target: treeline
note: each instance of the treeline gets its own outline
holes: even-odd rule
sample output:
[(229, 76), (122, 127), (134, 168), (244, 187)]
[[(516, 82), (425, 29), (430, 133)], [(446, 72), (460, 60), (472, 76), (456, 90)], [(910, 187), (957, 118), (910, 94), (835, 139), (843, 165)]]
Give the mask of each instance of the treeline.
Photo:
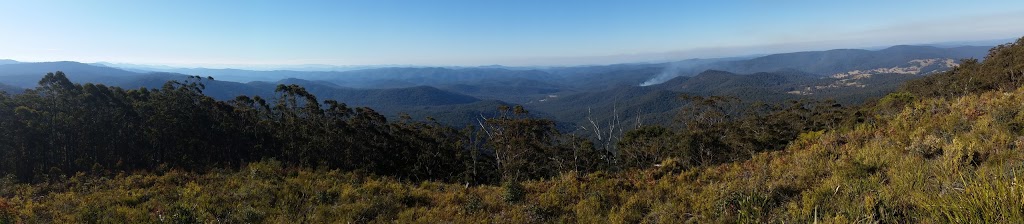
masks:
[(418, 122), (407, 116), (397, 121), (390, 121), (370, 108), (354, 108), (332, 100), (321, 101), (301, 87), (294, 85), (277, 85), (275, 99), (241, 96), (229, 101), (218, 101), (203, 94), (203, 78), (193, 77), (184, 81), (171, 81), (159, 89), (128, 90), (103, 85), (71, 83), (61, 71), (46, 75), (39, 83), (39, 87), (17, 95), (0, 94), (0, 172), (14, 175), (21, 181), (39, 181), (77, 173), (105, 173), (113, 171), (164, 171), (170, 169), (202, 171), (218, 168), (233, 169), (254, 161), (277, 159), (289, 166), (349, 170), (416, 180), (438, 180), (472, 183), (495, 183), (499, 181), (550, 176), (568, 170), (587, 171), (611, 160), (606, 153), (599, 153), (584, 140), (561, 135), (550, 121), (531, 118), (522, 107), (502, 107), (498, 116), (480, 119), (477, 125), (460, 129), (430, 121)]
[(643, 127), (627, 132), (617, 144), (625, 167), (647, 168), (668, 159), (675, 159), (679, 166), (686, 167), (709, 165), (744, 160), (760, 152), (778, 150), (782, 149), (801, 134), (806, 132), (835, 129), (844, 123), (855, 122), (849, 109), (833, 101), (795, 100), (780, 104), (748, 103), (739, 98), (716, 96), (706, 97), (683, 95), (682, 99), (688, 102), (679, 112), (676, 122), (677, 128), (658, 126)]
[(842, 115), (843, 107), (835, 103), (799, 101), (776, 105), (746, 103), (734, 98), (712, 97), (683, 97), (688, 106), (679, 113), (680, 129), (652, 126), (629, 131), (618, 145), (597, 146), (587, 139), (560, 133), (553, 121), (533, 117), (521, 106), (501, 106), (496, 116), (475, 118), (475, 124), (460, 129), (429, 121), (416, 121), (407, 115), (393, 122), (368, 107), (353, 108), (333, 100), (321, 101), (298, 85), (278, 85), (273, 100), (257, 97), (240, 96), (231, 101), (218, 101), (204, 94), (204, 79), (196, 76), (183, 81), (171, 81), (159, 89), (124, 89), (104, 85), (71, 83), (61, 71), (45, 75), (37, 88), (16, 95), (0, 94), (0, 171), (28, 182), (41, 181), (82, 172), (101, 174), (122, 171), (161, 171), (181, 169), (201, 172), (212, 169), (235, 169), (251, 162), (272, 159), (282, 161), (287, 166), (355, 171), (415, 180), (434, 180), (478, 184), (494, 184), (499, 182), (550, 177), (570, 171), (582, 174), (600, 170), (611, 171), (633, 168), (647, 168), (669, 157), (679, 158), (694, 166), (721, 163), (746, 158), (755, 152), (780, 149), (800, 133), (832, 127)]

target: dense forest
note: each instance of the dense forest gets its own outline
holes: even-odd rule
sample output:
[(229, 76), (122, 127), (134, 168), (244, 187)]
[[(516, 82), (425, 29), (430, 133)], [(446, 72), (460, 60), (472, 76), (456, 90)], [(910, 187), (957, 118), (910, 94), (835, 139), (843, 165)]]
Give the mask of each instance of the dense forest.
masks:
[[(186, 82), (170, 81), (160, 89), (125, 89), (91, 84), (73, 84), (61, 71), (45, 75), (37, 88), (12, 96), (0, 95), (3, 108), (2, 169), (23, 182), (39, 182), (83, 172), (88, 173), (182, 170), (204, 172), (213, 169), (237, 169), (250, 162), (274, 159), (294, 167), (335, 169), (363, 172), (417, 181), (424, 180), (485, 184), (549, 177), (569, 171), (586, 172), (652, 165), (665, 156), (637, 155), (651, 153), (635, 149), (651, 138), (665, 138), (676, 133), (659, 126), (642, 127), (625, 135), (629, 139), (612, 146), (612, 141), (604, 139), (597, 145), (588, 139), (558, 132), (554, 121), (532, 117), (522, 106), (500, 105), (492, 117), (481, 117), (468, 127), (448, 127), (435, 122), (419, 122), (406, 115), (397, 121), (390, 121), (372, 109), (363, 107), (352, 108), (333, 100), (322, 101), (299, 85), (278, 85), (272, 102), (260, 97), (240, 96), (230, 101), (218, 101), (203, 94), (203, 77), (193, 77)], [(655, 150), (659, 154), (685, 156), (689, 164), (708, 164), (729, 161), (751, 152), (781, 148), (798, 133), (823, 129), (835, 125), (842, 112), (841, 105), (832, 103), (796, 101), (778, 105), (742, 103), (737, 98), (686, 96), (678, 100), (689, 102), (680, 116), (684, 131), (677, 134), (687, 146)], [(730, 136), (724, 140), (713, 136)]]
[[(966, 59), (954, 70), (910, 81), (882, 99), (853, 107), (830, 101), (749, 102), (735, 97), (683, 95), (673, 99), (682, 103), (671, 125), (593, 126), (599, 138), (559, 132), (554, 121), (533, 116), (521, 105), (502, 105), (464, 127), (453, 127), (405, 116), (391, 120), (369, 108), (351, 106), (332, 100), (320, 100), (300, 85), (278, 85), (273, 98), (242, 96), (223, 102), (203, 94), (205, 77), (167, 83), (160, 89), (126, 89), (95, 84), (73, 84), (62, 71), (45, 75), (37, 87), (18, 94), (0, 94), (0, 193), (0, 223), (82, 222), (354, 222), (359, 223), (408, 222), (559, 222), (669, 223), (692, 222), (1008, 222), (1024, 220), (1023, 189), (1015, 180), (1022, 173), (1024, 137), (1024, 39), (993, 48), (983, 61)], [(621, 135), (603, 135), (614, 129), (625, 129)]]

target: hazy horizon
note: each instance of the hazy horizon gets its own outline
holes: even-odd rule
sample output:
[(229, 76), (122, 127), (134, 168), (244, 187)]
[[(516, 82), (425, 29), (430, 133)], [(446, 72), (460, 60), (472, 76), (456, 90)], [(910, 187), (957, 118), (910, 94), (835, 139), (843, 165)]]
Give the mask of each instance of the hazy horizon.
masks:
[(998, 4), (964, 4), (956, 2), (914, 1), (889, 2), (881, 1), (841, 3), (808, 1), (754, 2), (739, 1), (700, 3), (666, 1), (650, 2), (511, 2), (489, 3), (449, 1), (399, 3), (374, 1), (281, 3), (265, 2), (212, 2), (192, 1), (170, 2), (57, 1), (53, 2), (0, 2), (0, 28), (8, 32), (0, 38), (0, 58), (21, 61), (76, 61), (89, 63), (102, 62), (157, 66), (249, 69), (304, 66), (488, 66), (566, 66), (674, 61), (695, 58), (714, 58), (842, 48), (866, 48), (891, 45), (994, 40), (1020, 36), (1024, 30), (1013, 22), (1024, 20), (1024, 2), (1002, 1)]
[(551, 64), (540, 64), (534, 65), (530, 64), (518, 65), (494, 64), (460, 65), (435, 64), (431, 65), (411, 64), (365, 64), (345, 65), (323, 64), (175, 64), (153, 63), (137, 63), (102, 61), (84, 61), (66, 60), (32, 61), (17, 60), (9, 58), (0, 58), (0, 60), (12, 60), (23, 63), (55, 62), (68, 61), (91, 64), (99, 64), (121, 68), (146, 70), (163, 69), (171, 70), (176, 69), (235, 69), (261, 71), (288, 70), (303, 71), (340, 71), (375, 68), (398, 67), (486, 67), (495, 66), (524, 68), (537, 67), (561, 67), (594, 66), (622, 64), (669, 63), (690, 60), (732, 58), (745, 58), (796, 52), (817, 51), (840, 49), (853, 49), (876, 50), (899, 45), (930, 46), (943, 47), (974, 46), (987, 46), (1011, 42), (1017, 38), (1001, 38), (997, 39), (969, 40), (923, 43), (906, 43), (878, 46), (844, 47), (813, 49), (807, 49), (799, 51), (770, 51), (771, 47), (767, 46), (750, 50), (762, 53), (750, 53), (729, 55), (725, 54), (714, 57), (670, 58), (664, 56), (680, 52), (666, 52), (628, 55), (640, 58), (662, 57), (663, 59), (622, 61), (617, 56), (623, 55), (614, 55), (572, 58), (577, 60), (598, 58), (607, 59), (603, 63)]

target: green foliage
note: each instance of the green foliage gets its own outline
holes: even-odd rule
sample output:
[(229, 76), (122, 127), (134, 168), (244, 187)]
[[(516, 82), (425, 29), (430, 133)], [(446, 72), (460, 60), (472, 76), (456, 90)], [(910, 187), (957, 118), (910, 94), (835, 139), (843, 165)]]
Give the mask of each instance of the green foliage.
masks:
[(913, 102), (915, 98), (914, 95), (906, 92), (896, 92), (898, 93), (893, 93), (886, 96), (881, 99), (877, 103), (879, 107), (888, 108), (900, 109)]
[(6, 200), (2, 198), (0, 198), (0, 224), (10, 224), (15, 223), (16, 214), (14, 208), (6, 202)]
[(506, 181), (502, 186), (503, 192), (502, 197), (505, 202), (514, 203), (519, 202), (524, 199), (526, 193), (524, 188), (522, 184), (516, 181)]
[(1024, 63), (1020, 63), (1024, 58), (1024, 38), (1020, 38), (1015, 42), (997, 46), (991, 49), (983, 62), (980, 62), (976, 59), (966, 59), (962, 61), (961, 65), (953, 70), (906, 83), (901, 89), (919, 97), (956, 97), (991, 90), (1011, 91), (1024, 85)]
[(645, 126), (627, 132), (617, 144), (620, 156), (620, 163), (625, 167), (631, 167), (648, 168), (657, 163), (669, 158), (692, 158), (690, 150), (681, 149), (682, 145), (678, 135), (669, 129), (661, 126)]
[(759, 152), (781, 150), (803, 132), (836, 129), (848, 115), (848, 109), (832, 101), (792, 101), (785, 103), (774, 104), (755, 103), (751, 104), (743, 103), (739, 98), (714, 96), (707, 97), (684, 95), (683, 99), (690, 103), (681, 109), (677, 121), (683, 129), (676, 131), (657, 126), (644, 127), (628, 131), (618, 145), (622, 167), (633, 168), (648, 168), (656, 163), (669, 158), (679, 158), (682, 166), (709, 165), (744, 160)]

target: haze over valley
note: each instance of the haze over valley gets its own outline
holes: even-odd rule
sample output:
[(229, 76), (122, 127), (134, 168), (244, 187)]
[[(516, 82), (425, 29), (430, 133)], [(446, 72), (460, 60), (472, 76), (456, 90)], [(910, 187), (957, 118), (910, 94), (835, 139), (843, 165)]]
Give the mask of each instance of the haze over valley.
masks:
[(680, 94), (736, 96), (751, 101), (779, 102), (802, 98), (831, 99), (850, 104), (857, 104), (892, 91), (903, 81), (953, 69), (961, 59), (982, 59), (992, 46), (949, 46), (901, 45), (875, 50), (837, 49), (833, 50), (783, 53), (754, 57), (739, 57), (712, 59), (692, 59), (663, 63), (639, 63), (583, 66), (533, 67), (482, 66), (476, 67), (386, 67), (344, 70), (332, 69), (315, 71), (219, 69), (161, 67), (142, 68), (138, 66), (124, 67), (109, 63), (51, 62), (20, 62), (9, 60), (0, 65), (1, 82), (10, 93), (34, 87), (47, 71), (64, 71), (72, 82), (102, 84), (130, 89), (145, 88), (159, 88), (170, 80), (184, 81), (188, 76), (213, 77), (202, 81), (207, 86), (203, 93), (219, 100), (230, 100), (239, 95), (256, 96), (272, 99), (277, 84), (298, 84), (323, 99), (336, 100), (354, 106), (371, 107), (394, 119), (404, 112), (418, 119), (433, 117), (449, 125), (463, 126), (472, 123), (482, 114), (492, 114), (497, 105), (522, 105), (541, 116), (561, 122), (563, 130), (571, 132), (588, 121), (583, 115), (599, 117), (598, 122), (607, 123), (614, 112), (630, 123), (636, 122), (638, 116), (649, 124), (667, 124), (670, 120), (657, 118), (666, 113), (670, 113), (679, 106), (672, 98)]

